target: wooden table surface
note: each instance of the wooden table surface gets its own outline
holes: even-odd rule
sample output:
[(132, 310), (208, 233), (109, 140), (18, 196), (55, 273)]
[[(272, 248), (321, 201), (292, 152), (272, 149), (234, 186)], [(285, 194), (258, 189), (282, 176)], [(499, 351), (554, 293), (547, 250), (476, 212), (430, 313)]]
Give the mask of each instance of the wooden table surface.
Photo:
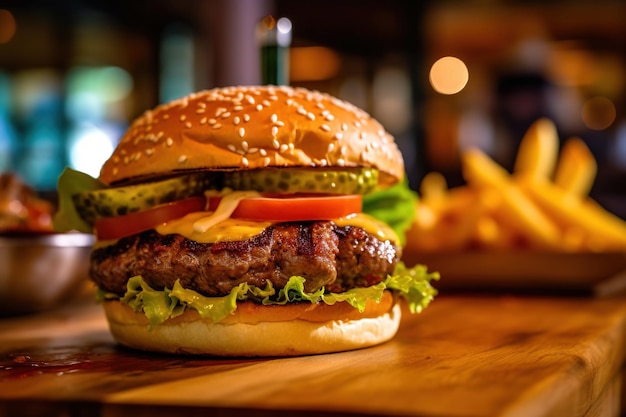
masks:
[(186, 416), (205, 415), (274, 415), (345, 415), (514, 417), (581, 416), (618, 416), (624, 399), (623, 370), (626, 357), (626, 298), (561, 297), (534, 295), (473, 294), (441, 294), (421, 315), (405, 315), (399, 333), (390, 343), (357, 351), (295, 358), (197, 358), (146, 354), (120, 348), (112, 341), (100, 306), (87, 303), (39, 315), (0, 319), (0, 416), (144, 416), (179, 415), (183, 407)]

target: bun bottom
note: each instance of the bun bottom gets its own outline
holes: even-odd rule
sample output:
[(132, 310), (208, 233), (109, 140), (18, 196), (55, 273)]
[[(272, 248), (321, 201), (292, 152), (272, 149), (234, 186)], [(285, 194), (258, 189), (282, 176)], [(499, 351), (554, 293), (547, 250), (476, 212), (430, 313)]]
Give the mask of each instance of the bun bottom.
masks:
[(263, 321), (254, 323), (238, 322), (231, 320), (225, 323), (214, 323), (209, 319), (201, 318), (194, 310), (188, 310), (182, 315), (158, 325), (151, 329), (144, 315), (135, 311), (130, 307), (117, 301), (106, 301), (104, 307), (111, 333), (116, 341), (122, 345), (136, 349), (155, 352), (181, 354), (228, 356), (295, 356), (345, 351), (368, 347), (388, 341), (396, 334), (400, 324), (401, 308), (396, 302), (390, 310), (378, 316), (346, 320), (334, 320), (318, 322), (299, 319), (283, 321)]

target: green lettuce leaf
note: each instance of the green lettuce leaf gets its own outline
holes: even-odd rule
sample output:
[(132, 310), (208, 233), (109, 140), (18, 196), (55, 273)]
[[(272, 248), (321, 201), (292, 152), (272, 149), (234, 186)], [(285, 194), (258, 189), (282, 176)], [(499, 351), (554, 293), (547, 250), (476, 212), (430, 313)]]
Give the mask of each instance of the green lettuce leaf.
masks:
[(77, 231), (87, 233), (93, 233), (93, 226), (81, 218), (75, 208), (72, 196), (78, 193), (106, 188), (105, 184), (85, 173), (66, 167), (58, 179), (58, 209), (53, 218), (53, 226), (55, 230), (60, 232), (73, 231)]
[(206, 297), (193, 290), (183, 288), (178, 280), (172, 289), (156, 290), (152, 288), (138, 275), (128, 280), (126, 293), (121, 298), (114, 294), (100, 291), (97, 298), (101, 301), (116, 299), (127, 304), (136, 311), (144, 313), (153, 327), (172, 317), (178, 316), (187, 308), (195, 309), (203, 317), (218, 323), (236, 310), (238, 301), (252, 300), (265, 305), (283, 305), (290, 302), (323, 302), (330, 305), (340, 302), (345, 302), (362, 312), (368, 299), (380, 302), (385, 289), (396, 291), (407, 301), (410, 311), (418, 314), (433, 300), (438, 291), (429, 283), (440, 278), (437, 272), (428, 272), (425, 266), (419, 265), (408, 269), (403, 263), (399, 263), (393, 274), (388, 276), (383, 282), (366, 288), (355, 288), (342, 293), (326, 293), (323, 288), (310, 294), (304, 290), (305, 278), (298, 276), (291, 277), (285, 287), (276, 291), (270, 282), (263, 288), (243, 283), (235, 287), (228, 295), (221, 297)]
[(418, 199), (417, 193), (410, 189), (408, 185), (408, 180), (405, 175), (404, 181), (386, 189), (374, 192), (363, 197), (363, 212), (389, 225), (396, 233), (400, 241), (401, 246), (404, 246), (406, 242), (405, 234), (413, 222), (415, 215), (415, 209)]

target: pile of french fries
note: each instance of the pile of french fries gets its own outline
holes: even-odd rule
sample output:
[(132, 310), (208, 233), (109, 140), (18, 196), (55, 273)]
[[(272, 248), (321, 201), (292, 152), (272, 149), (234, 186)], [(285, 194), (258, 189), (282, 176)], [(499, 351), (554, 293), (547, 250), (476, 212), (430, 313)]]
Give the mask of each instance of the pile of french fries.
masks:
[(583, 141), (575, 136), (565, 141), (561, 150), (555, 125), (549, 119), (540, 119), (529, 128), (520, 143), (512, 174), (479, 149), (473, 149), (461, 154), (462, 170), (466, 185), (450, 188), (441, 174), (433, 172), (426, 175), (419, 186), (420, 200), (416, 207), (416, 218), (407, 236), (407, 251), (420, 252), (479, 250), (518, 250), (523, 249), (568, 252), (626, 251), (626, 222), (603, 208), (589, 196), (597, 171), (597, 162)]

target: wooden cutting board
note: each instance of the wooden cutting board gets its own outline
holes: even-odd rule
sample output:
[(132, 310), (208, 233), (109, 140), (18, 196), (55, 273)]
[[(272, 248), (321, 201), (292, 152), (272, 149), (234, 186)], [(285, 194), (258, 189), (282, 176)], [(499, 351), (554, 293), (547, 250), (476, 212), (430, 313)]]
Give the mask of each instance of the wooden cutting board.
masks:
[(495, 417), (576, 416), (618, 416), (622, 393), (623, 368), (626, 357), (626, 297), (607, 298), (442, 294), (420, 315), (405, 315), (398, 335), (390, 343), (358, 351), (294, 358), (199, 358), (156, 355), (121, 349), (112, 341), (99, 306), (88, 304), (36, 316), (0, 320), (0, 416), (58, 415), (161, 416), (184, 408), (185, 416), (204, 415), (209, 411), (225, 416), (255, 413), (261, 415), (318, 415), (322, 412), (334, 415), (387, 415)]

